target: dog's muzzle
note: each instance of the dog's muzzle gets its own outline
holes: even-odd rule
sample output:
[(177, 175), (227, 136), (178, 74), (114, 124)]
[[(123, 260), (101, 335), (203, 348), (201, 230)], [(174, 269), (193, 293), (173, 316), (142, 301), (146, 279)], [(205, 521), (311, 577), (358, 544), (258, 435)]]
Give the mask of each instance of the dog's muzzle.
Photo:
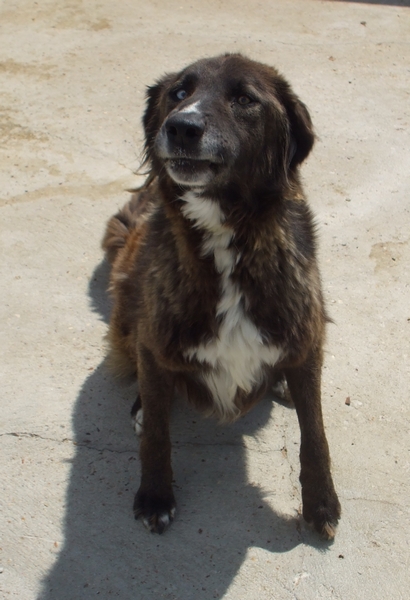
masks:
[(168, 175), (178, 184), (190, 187), (205, 187), (216, 175), (219, 167), (222, 163), (222, 159), (211, 152), (210, 135), (207, 131), (205, 119), (200, 112), (185, 112), (181, 111), (169, 116), (163, 124), (156, 141), (157, 156), (163, 160)]

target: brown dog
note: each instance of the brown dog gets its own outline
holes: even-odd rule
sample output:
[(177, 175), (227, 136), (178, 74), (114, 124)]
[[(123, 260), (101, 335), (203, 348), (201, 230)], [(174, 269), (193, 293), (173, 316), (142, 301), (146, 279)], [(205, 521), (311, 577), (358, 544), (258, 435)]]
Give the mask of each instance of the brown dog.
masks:
[(111, 360), (119, 372), (134, 372), (138, 377), (140, 394), (133, 409), (138, 428), (142, 429), (140, 452), (142, 467), (141, 484), (135, 499), (134, 511), (151, 531), (162, 532), (174, 517), (175, 503), (172, 487), (171, 448), (169, 428), (170, 408), (175, 388), (206, 412), (231, 421), (250, 409), (272, 384), (285, 378), (297, 411), (301, 432), (300, 450), (303, 515), (324, 537), (333, 538), (341, 509), (331, 478), (329, 453), (323, 425), (321, 407), (321, 370), (326, 318), (317, 263), (314, 224), (299, 180), (298, 167), (313, 147), (314, 137), (309, 112), (276, 70), (235, 53), (199, 61), (179, 73), (167, 75), (150, 88), (143, 122), (146, 136), (146, 160), (151, 169), (147, 182), (109, 223), (102, 244), (112, 265), (111, 285), (115, 303), (108, 336)]

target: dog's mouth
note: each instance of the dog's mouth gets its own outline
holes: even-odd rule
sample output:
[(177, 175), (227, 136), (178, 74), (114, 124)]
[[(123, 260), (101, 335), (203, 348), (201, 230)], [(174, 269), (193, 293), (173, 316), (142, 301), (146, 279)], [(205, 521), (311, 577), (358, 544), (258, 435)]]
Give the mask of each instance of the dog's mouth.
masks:
[(196, 186), (204, 186), (210, 182), (217, 174), (222, 163), (201, 159), (193, 159), (183, 157), (185, 158), (170, 158), (166, 160), (165, 165), (168, 175), (177, 183), (181, 185)]

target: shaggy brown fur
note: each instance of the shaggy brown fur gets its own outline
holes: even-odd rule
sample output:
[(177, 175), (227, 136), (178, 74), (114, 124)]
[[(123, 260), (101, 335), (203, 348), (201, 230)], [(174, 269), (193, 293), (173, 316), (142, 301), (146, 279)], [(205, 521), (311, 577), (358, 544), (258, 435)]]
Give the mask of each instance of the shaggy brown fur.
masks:
[[(169, 417), (171, 401), (176, 387), (201, 409), (228, 419), (244, 413), (262, 396), (273, 382), (285, 377), (295, 405), (301, 429), (301, 476), (304, 517), (325, 537), (333, 538), (341, 510), (330, 473), (330, 458), (322, 421), (320, 385), (326, 318), (316, 257), (316, 242), (313, 222), (299, 178), (298, 167), (313, 147), (314, 135), (308, 110), (276, 70), (238, 55), (226, 55), (196, 62), (179, 73), (167, 75), (148, 90), (147, 106), (143, 121), (146, 135), (146, 160), (151, 170), (146, 184), (108, 224), (103, 244), (112, 266), (111, 284), (114, 306), (109, 330), (110, 358), (118, 372), (138, 374), (140, 394), (133, 411), (142, 409), (143, 423), (140, 452), (142, 467), (141, 485), (135, 500), (134, 511), (152, 531), (162, 532), (175, 515), (170, 454)], [(239, 362), (254, 364), (248, 373), (237, 373)]]

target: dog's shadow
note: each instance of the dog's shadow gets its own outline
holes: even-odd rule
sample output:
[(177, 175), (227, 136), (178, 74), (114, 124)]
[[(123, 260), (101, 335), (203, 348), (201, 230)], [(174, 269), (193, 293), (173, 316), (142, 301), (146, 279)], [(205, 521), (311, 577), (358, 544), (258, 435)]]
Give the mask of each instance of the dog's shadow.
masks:
[[(139, 484), (138, 443), (130, 425), (129, 411), (136, 394), (135, 386), (124, 388), (114, 381), (101, 364), (85, 381), (76, 403), (73, 418), (76, 448), (66, 500), (64, 543), (56, 563), (44, 580), (39, 600), (79, 600), (93, 597), (150, 600), (154, 598), (197, 598), (208, 600), (222, 597), (232, 582), (250, 547), (261, 547), (273, 553), (288, 552), (302, 541), (297, 519), (288, 519), (276, 513), (264, 498), (262, 489), (248, 481), (246, 440), (254, 440), (277, 407), (272, 401), (266, 400), (234, 425), (223, 427), (203, 418), (188, 407), (176, 403), (172, 423), (174, 484), (178, 511), (174, 524), (161, 536), (149, 533), (141, 523), (134, 520), (132, 510), (133, 498)], [(92, 307), (104, 320), (108, 320), (109, 306), (106, 293), (108, 273), (108, 266), (103, 262), (95, 271), (91, 281), (90, 294)], [(272, 440), (272, 457), (280, 446), (280, 433), (279, 440)], [(274, 487), (281, 488), (281, 476), (273, 474)]]

